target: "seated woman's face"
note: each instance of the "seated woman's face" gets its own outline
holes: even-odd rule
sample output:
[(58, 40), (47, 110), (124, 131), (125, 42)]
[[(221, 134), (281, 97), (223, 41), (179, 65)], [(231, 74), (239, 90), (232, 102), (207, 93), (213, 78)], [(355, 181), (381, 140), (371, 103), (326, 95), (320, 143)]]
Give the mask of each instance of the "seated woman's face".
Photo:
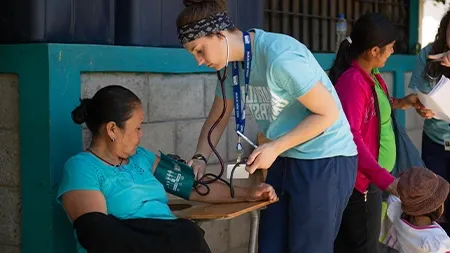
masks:
[(136, 150), (139, 145), (142, 134), (141, 126), (144, 120), (144, 111), (142, 105), (138, 104), (133, 111), (131, 118), (126, 121), (123, 129), (120, 129), (116, 142), (115, 149), (116, 147), (116, 152), (119, 157), (126, 158), (134, 154)]

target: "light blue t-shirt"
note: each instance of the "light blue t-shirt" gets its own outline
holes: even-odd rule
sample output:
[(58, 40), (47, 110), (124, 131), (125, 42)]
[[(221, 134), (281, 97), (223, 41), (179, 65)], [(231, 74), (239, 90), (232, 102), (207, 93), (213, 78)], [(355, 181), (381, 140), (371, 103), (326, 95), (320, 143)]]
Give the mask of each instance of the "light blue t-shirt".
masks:
[[(339, 156), (356, 156), (357, 150), (349, 125), (336, 92), (330, 80), (326, 74), (307, 47), (295, 39), (287, 35), (267, 32), (259, 29), (252, 29), (255, 33), (250, 76), (250, 82), (247, 100), (247, 107), (261, 130), (269, 140), (274, 140), (288, 133), (312, 113), (296, 99), (309, 91), (320, 81), (331, 93), (339, 108), (339, 119), (330, 127), (318, 136), (281, 154), (282, 156), (300, 159), (316, 159)], [(225, 92), (228, 99), (233, 99), (232, 84), (232, 73), (230, 64), (227, 78), (225, 84)], [(240, 67), (240, 82), (242, 93), (242, 99), (244, 99), (244, 70)], [(222, 97), (220, 83), (217, 84), (216, 96)]]
[[(415, 67), (410, 80), (409, 87), (410, 89), (415, 90), (415, 88), (419, 89), (422, 93), (428, 93), (432, 90), (433, 86), (433, 79), (428, 76), (425, 69), (427, 59), (432, 49), (432, 44), (430, 44), (422, 49), (417, 59)], [(450, 139), (450, 128), (449, 123), (438, 119), (433, 118), (431, 119), (426, 119), (424, 122), (424, 132), (430, 139), (439, 144), (444, 145), (444, 139)], [(440, 80), (437, 78), (436, 83)]]
[[(145, 218), (166, 219), (176, 219), (167, 205), (168, 200), (164, 187), (153, 175), (152, 170), (152, 166), (156, 158), (155, 154), (141, 147), (139, 147), (134, 155), (129, 158), (129, 163), (118, 168), (113, 167), (108, 165), (89, 152), (82, 152), (70, 158), (66, 163), (64, 167), (62, 179), (59, 188), (57, 201), (61, 204), (61, 195), (72, 190), (96, 190), (101, 192), (105, 197), (107, 209), (107, 213), (121, 219)], [(86, 251), (77, 242), (78, 253), (85, 253)]]

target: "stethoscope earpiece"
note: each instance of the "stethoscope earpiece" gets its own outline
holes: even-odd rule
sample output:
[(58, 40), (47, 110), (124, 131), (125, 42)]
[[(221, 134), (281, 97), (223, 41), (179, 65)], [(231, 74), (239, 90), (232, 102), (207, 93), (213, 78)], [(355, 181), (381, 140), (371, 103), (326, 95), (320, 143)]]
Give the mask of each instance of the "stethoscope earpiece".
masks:
[(227, 37), (224, 35), (223, 35), (225, 39), (227, 47), (227, 54), (225, 68), (227, 68), (229, 63), (229, 45)]

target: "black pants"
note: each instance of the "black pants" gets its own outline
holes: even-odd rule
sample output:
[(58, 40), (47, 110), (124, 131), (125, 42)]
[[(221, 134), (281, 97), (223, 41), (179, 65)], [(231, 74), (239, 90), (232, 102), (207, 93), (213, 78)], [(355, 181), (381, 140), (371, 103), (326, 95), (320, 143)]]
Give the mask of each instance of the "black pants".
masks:
[(169, 220), (149, 219), (130, 219), (128, 220), (122, 220), (123, 224), (137, 233), (144, 236), (149, 245), (148, 249), (153, 250), (150, 252), (161, 253), (211, 253), (208, 245), (204, 237), (204, 231), (196, 224), (192, 221), (184, 219)]
[(335, 241), (334, 253), (379, 253), (379, 238), (381, 222), (381, 212), (382, 192), (377, 187), (370, 185), (368, 189), (367, 198), (366, 202), (364, 194), (354, 189), (343, 215), (341, 226)]
[[(422, 140), (422, 158), (428, 169), (439, 175), (445, 179), (445, 180), (450, 181), (450, 151), (445, 151), (444, 146), (432, 141), (424, 132)], [(444, 207), (444, 217), (446, 221), (445, 223), (441, 223), (441, 225), (446, 232), (450, 235), (450, 205), (448, 200), (447, 200)]]
[(170, 220), (150, 219), (132, 219), (120, 220), (113, 216), (94, 212), (82, 215), (74, 221), (74, 226), (78, 240), (82, 247), (89, 253), (184, 253), (212, 253), (204, 238), (204, 231), (192, 221), (183, 219)]

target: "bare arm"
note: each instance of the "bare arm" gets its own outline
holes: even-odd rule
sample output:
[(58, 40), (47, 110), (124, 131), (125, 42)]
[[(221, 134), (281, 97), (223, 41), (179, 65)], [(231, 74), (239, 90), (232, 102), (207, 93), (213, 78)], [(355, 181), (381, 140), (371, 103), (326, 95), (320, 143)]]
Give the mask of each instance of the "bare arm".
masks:
[(312, 113), (288, 133), (275, 141), (274, 144), (279, 154), (280, 154), (291, 148), (310, 140), (314, 138), (323, 132), (329, 127), (338, 119), (339, 115), (337, 104), (329, 91), (325, 88), (321, 82), (318, 82), (308, 93), (298, 98), (298, 101), (311, 111)]
[(408, 95), (403, 98), (397, 99), (393, 99), (393, 103), (392, 106), (394, 110), (397, 109), (405, 110), (411, 107), (413, 107), (417, 110), (419, 110), (425, 108), (421, 104), (416, 94), (411, 94), (409, 95)]
[[(208, 185), (210, 190), (208, 194), (204, 196), (199, 194), (195, 189), (192, 190), (190, 195), (189, 200), (200, 202), (211, 203), (223, 203), (244, 202), (249, 201), (268, 200), (275, 201), (277, 197), (275, 191), (271, 185), (265, 184), (261, 184), (256, 187), (248, 188), (233, 186), (235, 195), (232, 199), (229, 186), (220, 181), (217, 181)], [(158, 155), (153, 165), (152, 169), (154, 173), (161, 159)], [(208, 192), (205, 186), (199, 186), (198, 191), (202, 193)]]
[(103, 195), (100, 191), (90, 190), (75, 190), (65, 193), (62, 197), (62, 204), (65, 210), (72, 221), (75, 221), (76, 219), (84, 214), (94, 212), (107, 213), (106, 203), (105, 199)]
[[(223, 110), (223, 102), (224, 100), (220, 97), (216, 96), (213, 103), (212, 107), (206, 120), (202, 128), (200, 136), (198, 141), (196, 150), (195, 154), (202, 154), (207, 160), (211, 156), (212, 150), (209, 145), (208, 140), (208, 133), (213, 125), (220, 116)], [(224, 115), (220, 123), (216, 126), (211, 135), (211, 141), (214, 147), (216, 146), (220, 139), (224, 131), (228, 124), (230, 118), (232, 114), (234, 106), (233, 99), (226, 99), (226, 110)], [(192, 167), (195, 175), (198, 178), (202, 177), (205, 173), (206, 167), (206, 163), (201, 160), (193, 159), (188, 161), (188, 165)]]
[(62, 203), (73, 224), (79, 243), (89, 252), (97, 252), (101, 253), (112, 252), (141, 252), (143, 246), (140, 240), (138, 239), (141, 234), (129, 227), (116, 217), (106, 214), (107, 211), (105, 198), (100, 191), (92, 190), (74, 190), (66, 193), (62, 196)]
[(319, 80), (309, 92), (296, 99), (313, 113), (307, 117), (299, 124), (288, 133), (284, 135), (275, 141), (274, 144), (280, 154), (289, 149), (312, 139), (322, 133), (334, 123), (339, 117), (339, 111), (336, 102), (331, 94)]
[[(245, 202), (249, 202), (253, 201), (266, 200), (275, 201), (277, 200), (277, 196), (273, 187), (267, 184), (263, 183), (253, 188), (234, 187), (234, 191), (235, 197), (233, 198), (231, 197), (230, 188), (222, 182), (215, 182), (209, 185), (210, 191), (206, 196), (199, 195), (194, 189), (190, 196), (190, 200), (199, 202), (212, 203), (222, 203)], [(199, 192), (205, 192), (207, 189), (200, 185)]]
[(325, 88), (319, 80), (306, 94), (297, 98), (297, 100), (313, 113), (308, 116), (289, 132), (272, 142), (261, 145), (252, 152), (248, 159), (246, 170), (252, 174), (258, 169), (268, 169), (280, 154), (294, 147), (312, 139), (322, 133), (338, 119), (339, 115), (339, 111), (336, 102), (329, 91)]

